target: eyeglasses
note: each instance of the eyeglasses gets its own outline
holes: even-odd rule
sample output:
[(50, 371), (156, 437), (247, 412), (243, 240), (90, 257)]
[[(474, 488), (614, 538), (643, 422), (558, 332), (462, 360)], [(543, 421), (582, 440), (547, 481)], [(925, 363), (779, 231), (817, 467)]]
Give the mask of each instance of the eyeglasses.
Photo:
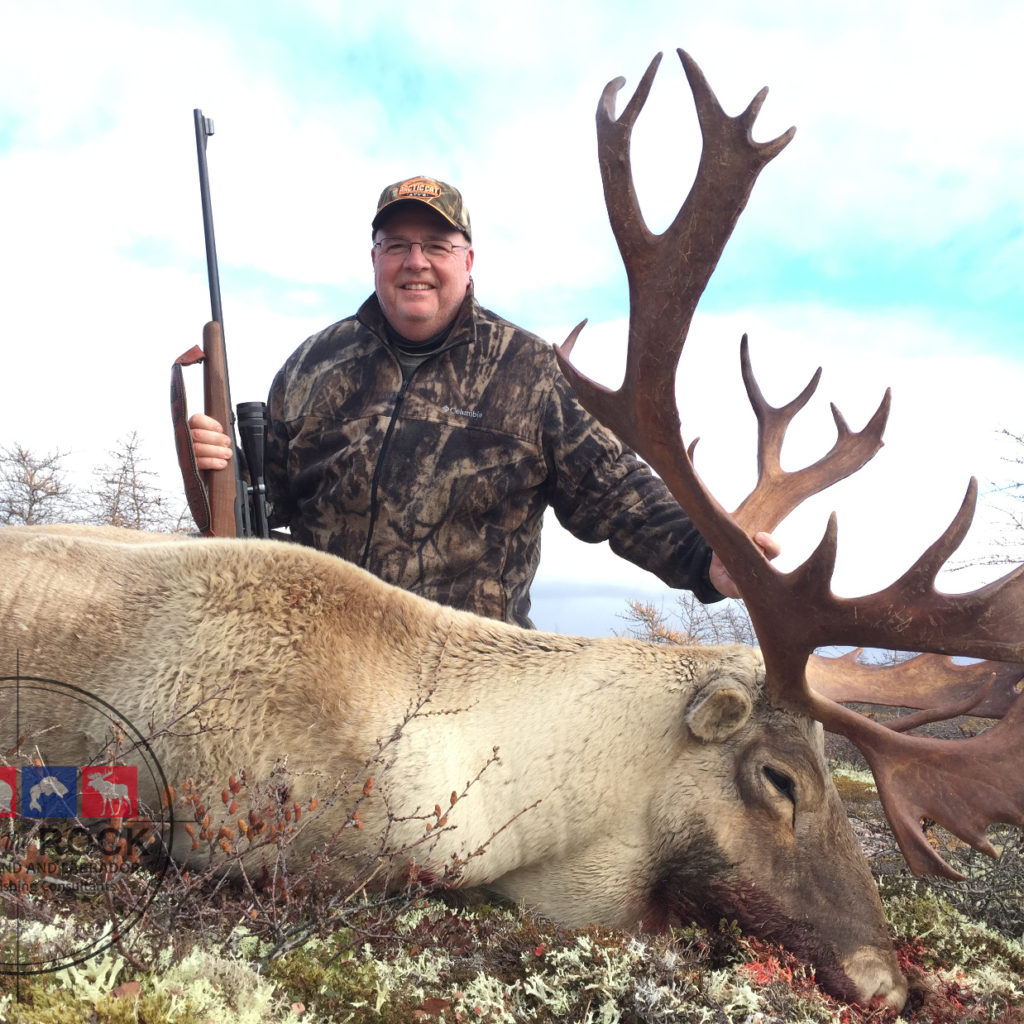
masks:
[(417, 242), (395, 237), (386, 237), (374, 243), (373, 247), (389, 258), (404, 258), (408, 256), (414, 245), (418, 245), (426, 259), (440, 259), (454, 255), (456, 250), (462, 249), (468, 250), (471, 246), (450, 243), (446, 240), (434, 240), (422, 242)]

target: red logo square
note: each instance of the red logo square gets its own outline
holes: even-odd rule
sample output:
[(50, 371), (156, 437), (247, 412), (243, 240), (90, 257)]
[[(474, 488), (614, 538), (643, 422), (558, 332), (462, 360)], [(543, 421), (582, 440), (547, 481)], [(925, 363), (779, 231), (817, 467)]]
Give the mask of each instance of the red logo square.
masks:
[(125, 766), (93, 766), (81, 768), (82, 786), (82, 817), (131, 817), (137, 814), (137, 768)]
[(17, 793), (17, 768), (12, 766), (2, 766), (0, 770), (0, 818), (11, 818), (16, 817), (18, 812)]

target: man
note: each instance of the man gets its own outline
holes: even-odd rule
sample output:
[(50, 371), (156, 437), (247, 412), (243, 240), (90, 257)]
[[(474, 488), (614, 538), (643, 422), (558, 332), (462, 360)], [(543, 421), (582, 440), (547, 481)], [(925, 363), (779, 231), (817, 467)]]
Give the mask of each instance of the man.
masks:
[[(618, 554), (707, 602), (738, 594), (723, 567), (659, 479), (579, 405), (548, 344), (478, 305), (470, 278), (474, 260), (470, 220), (459, 191), (444, 182), (418, 176), (389, 186), (381, 195), (372, 224), (375, 291), (356, 313), (306, 340), (279, 371), (270, 390), (266, 478), (274, 526), (289, 526), (293, 539), (351, 560), (391, 583), (446, 604), (529, 627), (530, 586), (539, 561), (542, 518), (549, 504), (564, 527), (586, 542), (607, 540)], [(224, 468), (232, 451), (218, 423), (200, 415), (190, 420), (199, 468)], [(754, 538), (771, 558), (779, 551), (770, 534)]]

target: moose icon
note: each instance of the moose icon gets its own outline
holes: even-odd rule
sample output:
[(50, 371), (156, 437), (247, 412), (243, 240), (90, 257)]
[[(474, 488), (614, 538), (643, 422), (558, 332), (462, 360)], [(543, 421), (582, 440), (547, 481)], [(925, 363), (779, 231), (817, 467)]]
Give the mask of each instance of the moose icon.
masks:
[(85, 788), (91, 789), (95, 795), (92, 799), (100, 798), (102, 805), (101, 816), (126, 816), (133, 813), (130, 785), (113, 781), (113, 768), (100, 769), (83, 771), (83, 798), (87, 795), (84, 791)]

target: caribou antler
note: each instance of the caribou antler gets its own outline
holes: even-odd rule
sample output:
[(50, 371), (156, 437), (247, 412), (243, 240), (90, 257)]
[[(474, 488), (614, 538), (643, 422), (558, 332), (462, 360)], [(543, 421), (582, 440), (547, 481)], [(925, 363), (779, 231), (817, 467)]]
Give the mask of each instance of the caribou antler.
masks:
[(620, 77), (606, 85), (597, 112), (598, 154), (610, 222), (626, 268), (630, 299), (630, 320), (626, 376), (621, 388), (614, 394), (573, 370), (567, 359), (583, 324), (575, 329), (564, 344), (562, 368), (576, 388), (583, 404), (635, 450), (658, 439), (670, 445), (679, 437), (679, 421), (674, 402), (675, 371), (693, 313), (762, 168), (789, 143), (795, 132), (794, 127), (770, 143), (754, 143), (749, 132), (768, 92), (764, 88), (737, 119), (726, 116), (696, 63), (683, 50), (678, 50), (694, 96), (704, 144), (697, 175), (689, 195), (669, 228), (657, 237), (648, 230), (638, 204), (628, 158), (630, 135), (647, 98), (662, 55), (655, 56), (620, 119), (614, 116), (615, 96), (625, 83)]
[[(812, 690), (836, 702), (848, 703), (853, 702), (920, 709), (928, 714), (928, 721), (938, 721), (969, 714), (978, 717), (1003, 718), (1024, 689), (1024, 665), (1013, 662), (1003, 663), (988, 661), (957, 663), (950, 657), (924, 654), (890, 665), (873, 665), (860, 662), (861, 649), (855, 649), (840, 657), (811, 656), (807, 665), (807, 678)], [(886, 723), (889, 727), (904, 730), (920, 723), (909, 724), (906, 716)]]
[[(977, 848), (994, 854), (985, 832), (992, 822), (1024, 824), (1024, 779), (1005, 770), (1018, 754), (1024, 731), (1024, 701), (1015, 700), (1024, 666), (1023, 567), (968, 595), (938, 593), (934, 579), (971, 525), (976, 489), (973, 480), (960, 511), (946, 531), (897, 582), (876, 594), (854, 599), (839, 598), (830, 590), (838, 535), (834, 515), (818, 548), (794, 571), (784, 574), (771, 565), (750, 538), (753, 531), (773, 529), (796, 505), (863, 466), (879, 449), (889, 405), (888, 393), (863, 431), (853, 433), (833, 406), (838, 435), (832, 450), (815, 464), (792, 474), (782, 471), (779, 456), (786, 428), (817, 387), (818, 373), (799, 396), (781, 409), (769, 407), (753, 379), (745, 339), (741, 347), (742, 373), (759, 426), (757, 486), (731, 516), (703, 486), (681, 437), (674, 392), (676, 368), (696, 306), (760, 171), (792, 139), (794, 128), (768, 143), (754, 143), (750, 131), (767, 91), (762, 89), (741, 116), (727, 117), (692, 58), (679, 52), (695, 101), (704, 144), (695, 182), (672, 225), (657, 237), (644, 224), (631, 178), (628, 152), (631, 130), (648, 95), (661, 55), (653, 60), (621, 117), (614, 118), (614, 98), (624, 81), (618, 78), (605, 88), (597, 114), (599, 156), (609, 216), (629, 278), (630, 322), (627, 368), (622, 386), (613, 393), (576, 372), (567, 359), (583, 325), (578, 326), (558, 352), (561, 365), (585, 406), (650, 463), (719, 556), (743, 596), (765, 657), (767, 691), (771, 701), (815, 716), (830, 730), (846, 735), (862, 750), (875, 775), (883, 805), (911, 869), (957, 876), (930, 847), (920, 825), (923, 817), (934, 819)], [(963, 671), (934, 658), (898, 673), (853, 685), (851, 659), (840, 659), (840, 672), (830, 674), (818, 658), (810, 671), (817, 688), (808, 686), (808, 661), (816, 648), (831, 645), (867, 646), (989, 659), (996, 664)], [(827, 694), (837, 698), (924, 708), (924, 719), (962, 712), (1004, 714), (1001, 722), (977, 737), (948, 741), (902, 733), (848, 709)], [(924, 695), (923, 672), (931, 673), (936, 692)]]

